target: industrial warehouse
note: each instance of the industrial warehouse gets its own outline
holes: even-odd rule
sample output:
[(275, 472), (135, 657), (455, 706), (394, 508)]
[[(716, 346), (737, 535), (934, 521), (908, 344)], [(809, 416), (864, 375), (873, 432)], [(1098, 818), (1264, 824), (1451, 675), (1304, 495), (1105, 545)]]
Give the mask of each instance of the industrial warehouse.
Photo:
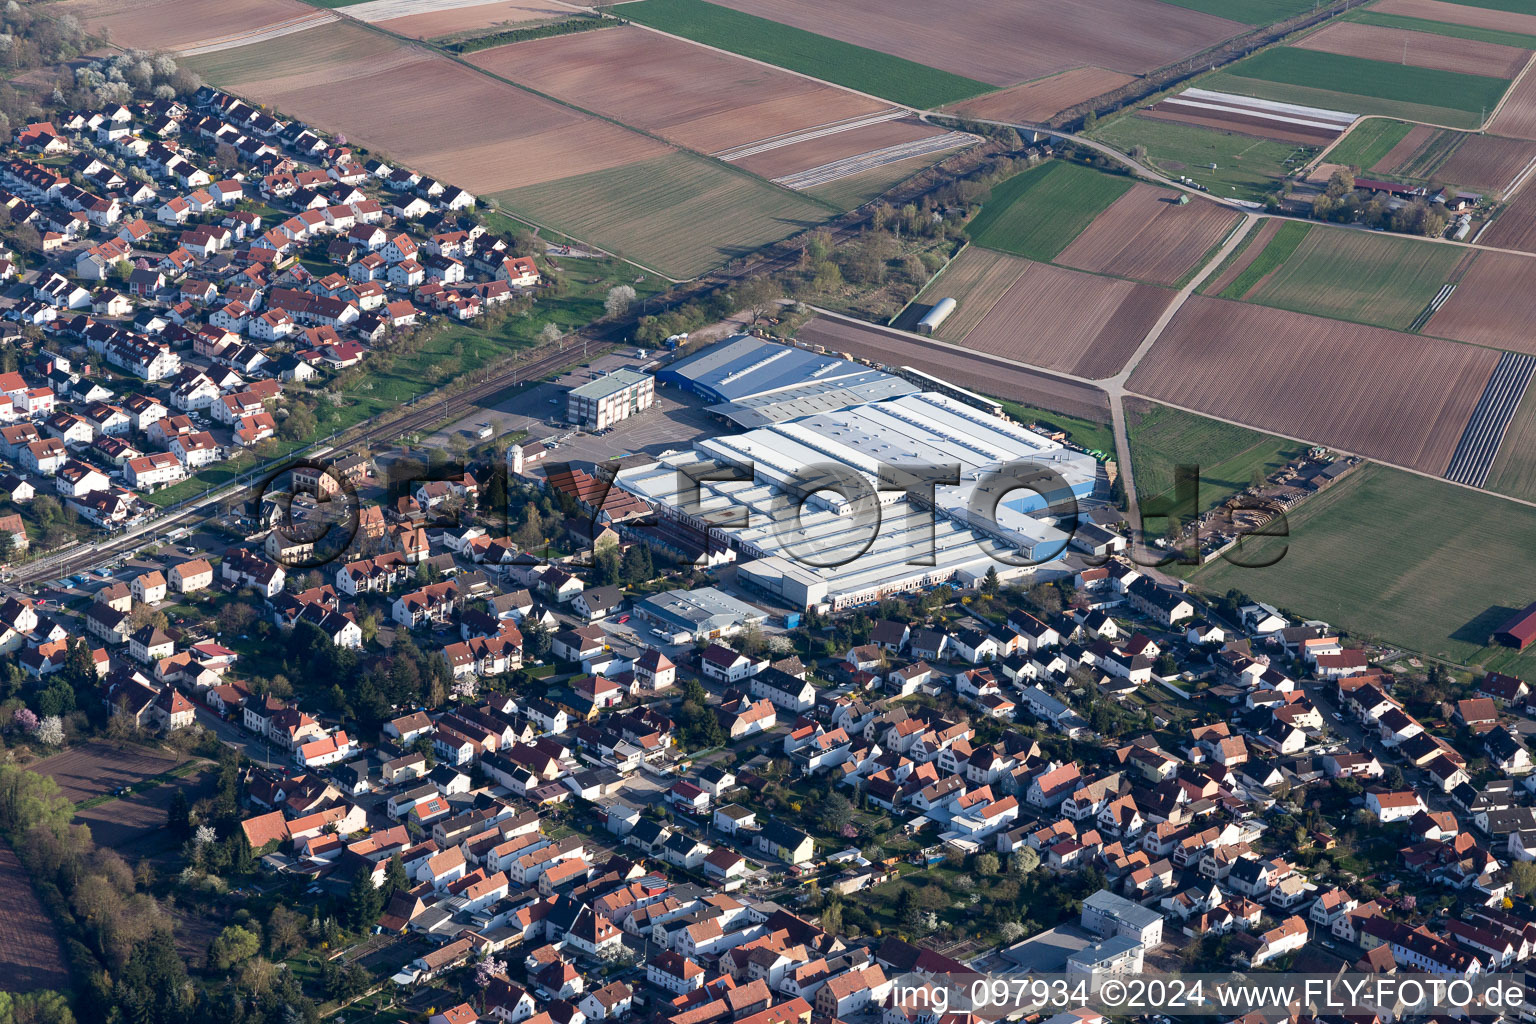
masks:
[[(994, 568), (1004, 577), (1023, 575), (1064, 553), (1073, 524), (1057, 517), (1094, 493), (1097, 467), (1094, 458), (964, 402), (868, 367), (750, 338), (735, 338), (675, 365), (659, 378), (729, 406), (727, 419), (747, 408), (771, 421), (752, 430), (701, 440), (689, 451), (667, 453), (658, 461), (621, 471), (617, 485), (729, 545), (741, 556), (738, 579), (790, 605), (841, 608), (945, 582), (970, 585)], [(885, 400), (845, 400), (858, 393), (889, 394)], [(926, 486), (923, 481), (945, 473), (955, 483)], [(780, 416), (790, 409), (812, 412)]]

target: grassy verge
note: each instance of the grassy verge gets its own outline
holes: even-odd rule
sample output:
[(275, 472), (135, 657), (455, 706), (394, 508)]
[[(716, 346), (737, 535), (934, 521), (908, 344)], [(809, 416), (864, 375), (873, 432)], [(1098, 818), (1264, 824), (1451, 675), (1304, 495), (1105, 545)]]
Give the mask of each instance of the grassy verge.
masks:
[(914, 107), (929, 109), (994, 90), (995, 86), (876, 51), (698, 0), (646, 0), (622, 5), (622, 14), (631, 20), (725, 50)]

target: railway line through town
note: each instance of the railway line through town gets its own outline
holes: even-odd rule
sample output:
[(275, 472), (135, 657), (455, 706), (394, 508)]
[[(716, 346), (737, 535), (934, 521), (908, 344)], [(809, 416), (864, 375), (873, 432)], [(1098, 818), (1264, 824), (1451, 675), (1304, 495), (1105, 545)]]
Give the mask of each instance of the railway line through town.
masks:
[[(228, 486), (210, 490), (115, 537), (93, 544), (77, 545), (19, 565), (6, 582), (18, 586), (71, 575), (139, 550), (170, 530), (195, 525), (210, 517), (217, 509), (300, 459), (324, 459), (346, 454), (367, 445), (390, 441), (431, 428), (475, 404), (489, 399), (514, 386), (548, 376), (580, 357), (580, 338), (572, 334), (557, 349), (498, 371), (462, 390), (445, 395), (433, 394), (412, 403), (404, 414), (385, 421), (367, 423), (323, 445), (252, 471)], [(589, 359), (605, 350), (604, 346), (591, 347), (589, 342), (585, 355)]]

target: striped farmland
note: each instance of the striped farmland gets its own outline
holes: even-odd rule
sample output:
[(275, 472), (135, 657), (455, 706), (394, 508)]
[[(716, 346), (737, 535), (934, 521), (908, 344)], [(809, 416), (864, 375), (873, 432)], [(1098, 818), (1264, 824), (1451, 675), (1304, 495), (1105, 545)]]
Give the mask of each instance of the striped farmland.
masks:
[(1447, 480), (1481, 488), (1486, 482), (1511, 420), (1536, 370), (1536, 356), (1506, 352), (1501, 357), (1466, 427), (1445, 475)]

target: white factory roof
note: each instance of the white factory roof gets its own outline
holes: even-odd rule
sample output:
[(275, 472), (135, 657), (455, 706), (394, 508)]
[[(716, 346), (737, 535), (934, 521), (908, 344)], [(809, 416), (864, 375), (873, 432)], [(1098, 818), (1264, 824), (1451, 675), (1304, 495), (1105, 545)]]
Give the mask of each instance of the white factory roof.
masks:
[[(994, 563), (994, 550), (1015, 551), (1040, 562), (1060, 555), (1070, 538), (1048, 517), (1029, 516), (1023, 502), (1009, 498), (998, 507), (994, 525), (984, 513), (972, 529), (965, 508), (986, 472), (1011, 462), (1032, 461), (1053, 468), (1073, 487), (1091, 487), (1096, 467), (1092, 459), (1038, 434), (941, 395), (927, 392), (809, 416), (738, 434), (701, 440), (693, 451), (666, 453), (660, 462), (621, 471), (617, 485), (659, 505), (682, 509), (730, 537), (746, 557), (782, 556), (786, 574), (825, 582), (830, 595), (862, 592), (879, 586), (924, 585), (960, 576), (980, 577)], [(960, 485), (936, 488), (938, 515), (910, 503), (901, 482), (879, 489), (881, 467), (958, 466)], [(807, 489), (805, 468), (828, 463), (864, 477), (878, 493), (878, 504), (852, 502), (833, 491), (817, 490), (801, 505), (785, 488)], [(685, 470), (711, 463), (732, 465), (749, 479), (704, 481), (694, 489)]]

